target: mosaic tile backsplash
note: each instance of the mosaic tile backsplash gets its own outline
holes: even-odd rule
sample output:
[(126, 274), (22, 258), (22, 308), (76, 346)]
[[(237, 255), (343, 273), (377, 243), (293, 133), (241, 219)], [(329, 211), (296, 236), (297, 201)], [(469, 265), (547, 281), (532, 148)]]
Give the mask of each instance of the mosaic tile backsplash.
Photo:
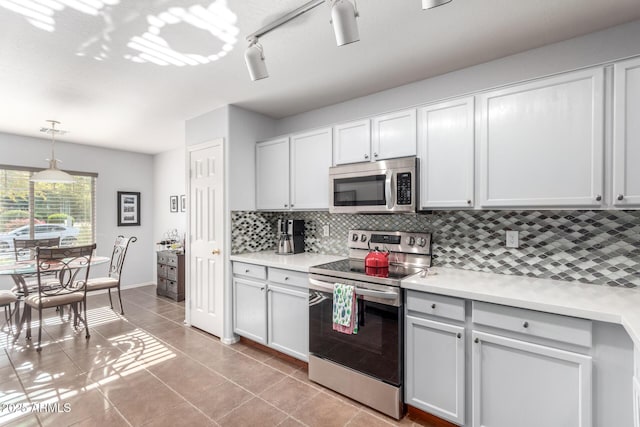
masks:
[[(325, 212), (232, 212), (232, 253), (275, 249), (277, 220), (281, 218), (305, 220), (305, 252), (347, 255), (346, 243), (349, 229), (397, 230), (430, 232), (433, 236), (433, 265), (504, 274), (509, 274), (630, 287), (640, 286), (640, 211), (484, 211), (435, 211), (429, 214), (397, 215), (344, 215)], [(519, 230), (520, 246), (517, 250), (506, 248), (504, 242), (506, 229)], [(330, 237), (322, 237), (325, 224), (330, 226)]]

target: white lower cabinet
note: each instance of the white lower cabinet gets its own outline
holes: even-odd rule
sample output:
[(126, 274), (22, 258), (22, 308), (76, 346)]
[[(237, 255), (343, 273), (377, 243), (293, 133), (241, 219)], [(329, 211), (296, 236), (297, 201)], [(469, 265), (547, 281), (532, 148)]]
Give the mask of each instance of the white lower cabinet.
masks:
[(267, 307), (268, 317), (268, 333), (269, 345), (277, 350), (302, 360), (308, 361), (308, 292), (285, 287), (270, 283), (268, 287)]
[(474, 301), (472, 316), (473, 321), (472, 342), (472, 418), (474, 427), (537, 427), (541, 426), (590, 427), (592, 423), (592, 358), (589, 353), (592, 346), (592, 324), (589, 320)]
[(242, 278), (234, 278), (233, 283), (234, 301), (233, 306), (234, 332), (245, 337), (262, 344), (267, 344), (267, 332), (266, 323), (267, 319), (266, 310), (266, 283)]
[(406, 384), (406, 403), (440, 417), (460, 425), (464, 424), (465, 343), (464, 336), (464, 327), (411, 316), (406, 316), (406, 364), (405, 368), (408, 374)]
[(409, 290), (406, 294), (405, 339), (405, 403), (439, 417), (460, 425), (465, 425), (465, 300)]
[(252, 340), (304, 361), (308, 361), (308, 278), (306, 273), (235, 262), (233, 266), (234, 275), (233, 280), (233, 320), (235, 333)]

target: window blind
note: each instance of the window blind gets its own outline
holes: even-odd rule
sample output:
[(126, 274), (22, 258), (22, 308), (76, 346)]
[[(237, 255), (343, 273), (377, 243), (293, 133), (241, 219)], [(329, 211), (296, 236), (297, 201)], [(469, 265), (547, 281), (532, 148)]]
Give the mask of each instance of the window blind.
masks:
[(0, 252), (13, 250), (13, 239), (26, 239), (60, 237), (62, 246), (89, 244), (95, 242), (95, 226), (96, 220), (95, 197), (97, 174), (66, 171), (75, 178), (73, 183), (33, 183), (28, 180), (37, 169), (0, 165)]

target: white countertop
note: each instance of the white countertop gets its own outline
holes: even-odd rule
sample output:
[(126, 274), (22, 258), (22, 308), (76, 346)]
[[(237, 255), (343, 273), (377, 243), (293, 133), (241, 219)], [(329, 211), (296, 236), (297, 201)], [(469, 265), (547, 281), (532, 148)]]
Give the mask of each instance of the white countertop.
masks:
[(238, 254), (230, 256), (231, 261), (236, 261), (278, 268), (303, 272), (308, 273), (310, 267), (312, 266), (331, 262), (346, 258), (345, 256), (331, 255), (326, 255), (314, 253), (303, 253), (288, 255), (284, 255), (276, 254), (274, 250), (255, 252)]
[(640, 289), (607, 286), (519, 276), (477, 272), (450, 268), (431, 268), (425, 278), (417, 274), (402, 281), (403, 288), (523, 308), (595, 320), (621, 324), (630, 335), (635, 345), (640, 347)]

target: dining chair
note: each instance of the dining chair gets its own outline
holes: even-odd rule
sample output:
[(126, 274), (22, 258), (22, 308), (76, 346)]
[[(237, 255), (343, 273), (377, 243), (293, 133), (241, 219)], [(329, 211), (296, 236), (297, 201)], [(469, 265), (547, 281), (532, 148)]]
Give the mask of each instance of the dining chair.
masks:
[(17, 301), (17, 297), (12, 291), (8, 290), (0, 290), (0, 306), (4, 307), (5, 317), (6, 323), (9, 328), (9, 333), (12, 333), (13, 328), (11, 319), (12, 313), (11, 308), (11, 304), (13, 304)]
[(14, 246), (15, 256), (16, 261), (20, 261), (24, 259), (31, 259), (35, 258), (35, 248), (40, 247), (58, 247), (60, 244), (60, 236), (53, 238), (31, 239), (13, 239)]
[[(38, 285), (36, 293), (25, 296), (24, 301), (28, 325), (26, 335), (27, 339), (31, 339), (31, 332), (32, 310), (37, 309), (39, 316), (37, 352), (41, 351), (42, 323), (42, 313), (43, 309), (51, 308), (70, 304), (74, 314), (74, 327), (78, 326), (80, 321), (84, 324), (87, 340), (90, 336), (86, 313), (86, 285), (89, 274), (91, 259), (97, 244), (59, 248), (43, 248), (39, 247), (36, 249), (37, 275)], [(53, 272), (57, 272), (56, 281), (44, 281), (45, 274)], [(81, 317), (77, 309), (80, 302), (84, 308), (84, 312)]]
[(111, 308), (113, 311), (113, 305), (111, 293), (111, 289), (117, 289), (121, 311), (121, 315), (124, 315), (123, 305), (121, 295), (121, 274), (128, 248), (129, 244), (137, 241), (137, 237), (133, 236), (128, 238), (121, 235), (118, 235), (115, 241), (108, 273), (108, 276), (89, 279), (87, 283), (87, 292), (90, 292), (107, 289)]

